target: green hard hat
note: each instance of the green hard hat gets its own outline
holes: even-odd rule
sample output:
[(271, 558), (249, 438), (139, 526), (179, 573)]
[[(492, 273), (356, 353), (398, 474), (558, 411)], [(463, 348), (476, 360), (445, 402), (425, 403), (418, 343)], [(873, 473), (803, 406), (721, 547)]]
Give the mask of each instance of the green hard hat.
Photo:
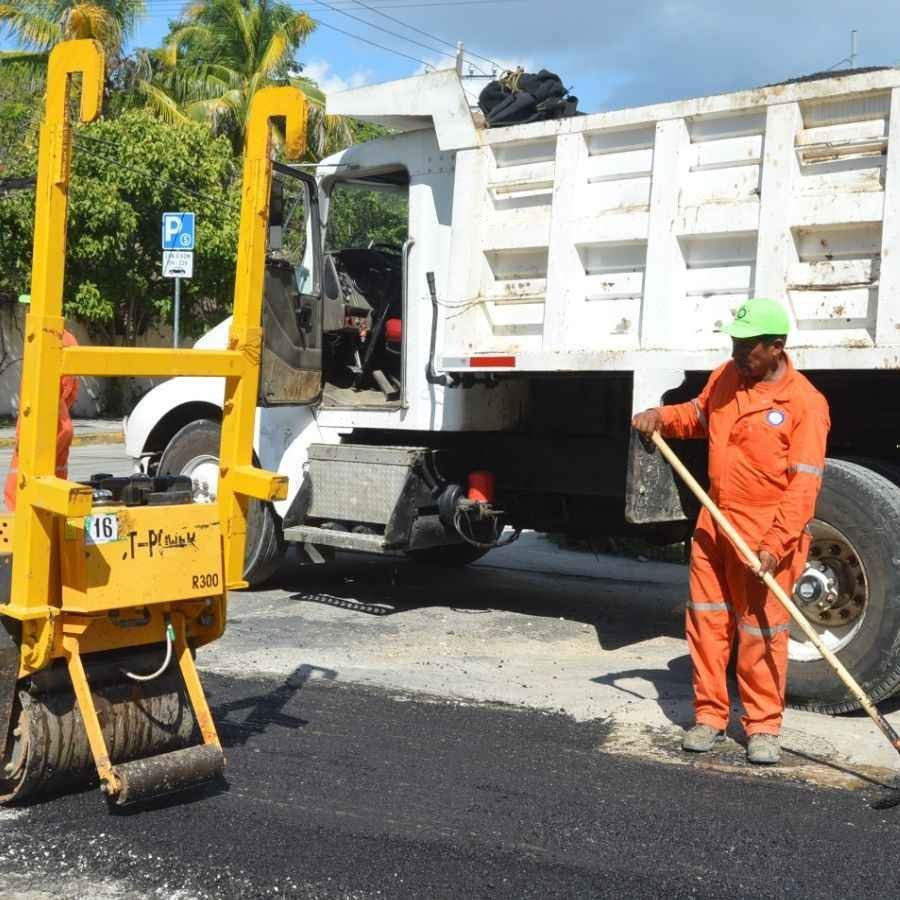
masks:
[(790, 325), (787, 313), (781, 305), (774, 300), (763, 298), (749, 299), (738, 308), (733, 321), (722, 328), (723, 332), (737, 339), (742, 339), (766, 335), (787, 335)]
[(20, 294), (17, 301), (21, 304), (30, 304), (31, 300), (31, 294)]

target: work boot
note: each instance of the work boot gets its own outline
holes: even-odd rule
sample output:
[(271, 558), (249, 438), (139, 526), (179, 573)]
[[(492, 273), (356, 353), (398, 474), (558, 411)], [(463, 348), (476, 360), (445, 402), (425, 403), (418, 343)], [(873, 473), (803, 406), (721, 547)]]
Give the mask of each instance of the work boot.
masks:
[(750, 763), (761, 765), (774, 765), (780, 761), (781, 752), (779, 735), (765, 733), (757, 733), (750, 736), (747, 747), (747, 758)]
[(724, 731), (720, 731), (706, 724), (697, 724), (683, 734), (682, 749), (689, 752), (707, 752), (713, 749), (716, 744), (724, 740), (725, 736)]

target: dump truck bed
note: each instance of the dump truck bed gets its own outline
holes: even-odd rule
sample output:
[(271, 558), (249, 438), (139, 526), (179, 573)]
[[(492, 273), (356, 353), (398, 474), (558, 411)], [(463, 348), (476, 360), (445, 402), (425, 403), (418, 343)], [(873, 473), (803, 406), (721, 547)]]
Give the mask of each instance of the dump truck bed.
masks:
[(897, 237), (900, 197), (900, 70), (884, 69), (684, 101), (514, 127), (475, 131), (475, 146), (457, 149), (449, 277), (443, 290), (437, 361), (441, 369), (594, 370), (648, 367), (704, 369), (719, 361), (728, 340), (716, 331), (748, 295), (771, 296), (787, 302), (794, 325), (790, 342), (800, 366), (823, 369), (896, 367), (900, 361), (900, 256)]

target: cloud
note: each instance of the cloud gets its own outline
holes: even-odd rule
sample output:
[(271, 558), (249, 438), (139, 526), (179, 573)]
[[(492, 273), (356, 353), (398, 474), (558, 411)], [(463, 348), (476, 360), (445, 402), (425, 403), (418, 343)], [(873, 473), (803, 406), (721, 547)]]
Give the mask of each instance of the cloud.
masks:
[(326, 95), (360, 87), (369, 83), (373, 80), (374, 74), (371, 69), (357, 70), (345, 76), (340, 75), (335, 72), (331, 64), (323, 60), (316, 60), (303, 64), (303, 74), (317, 83)]
[[(547, 68), (558, 73), (581, 99), (580, 108), (590, 112), (745, 89), (827, 69), (849, 54), (850, 27), (860, 28), (860, 65), (895, 65), (900, 57), (900, 17), (886, 15), (884, 0), (857, 0), (851, 7), (843, 0), (819, 0), (814, 8), (805, 3), (786, 3), (782, 0), (651, 0), (568, 0), (551, 4), (501, 2), (455, 7), (430, 7), (426, 12), (404, 11), (403, 16), (411, 24), (441, 38), (462, 38), (467, 50), (501, 63), (527, 65), (528, 70)], [(472, 61), (489, 69), (480, 59)]]

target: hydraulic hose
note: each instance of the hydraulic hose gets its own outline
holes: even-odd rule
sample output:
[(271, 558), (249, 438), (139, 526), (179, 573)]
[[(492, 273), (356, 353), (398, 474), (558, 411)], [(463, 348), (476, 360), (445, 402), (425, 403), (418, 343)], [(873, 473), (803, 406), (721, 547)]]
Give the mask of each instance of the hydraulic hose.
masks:
[(497, 521), (494, 522), (494, 540), (490, 542), (479, 540), (465, 530), (462, 525), (464, 515), (462, 510), (457, 510), (454, 515), (453, 522), (454, 528), (460, 537), (467, 543), (473, 546), (484, 549), (494, 549), (511, 544), (519, 538), (521, 533), (521, 528), (515, 529), (509, 536), (501, 539), (497, 526)]
[(166, 615), (166, 626), (165, 630), (166, 640), (166, 652), (164, 660), (159, 669), (152, 673), (145, 675), (130, 672), (124, 669), (121, 670), (129, 679), (140, 682), (148, 682), (154, 680), (163, 674), (171, 662), (175, 637), (174, 628)]

